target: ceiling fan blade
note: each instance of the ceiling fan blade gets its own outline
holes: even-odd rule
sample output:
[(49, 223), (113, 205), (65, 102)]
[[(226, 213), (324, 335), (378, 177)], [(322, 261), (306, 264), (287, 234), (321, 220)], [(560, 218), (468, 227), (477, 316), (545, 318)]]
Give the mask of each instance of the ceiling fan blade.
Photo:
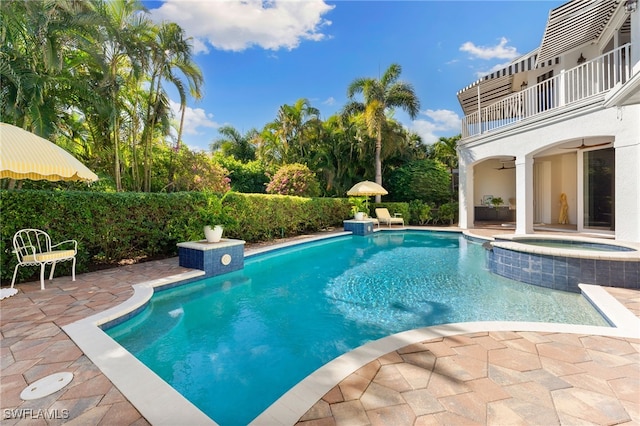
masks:
[(561, 149), (576, 149), (580, 150), (594, 147), (603, 146), (611, 144), (611, 142), (606, 142), (597, 144), (589, 145), (584, 144), (584, 141), (580, 146), (574, 147), (566, 147)]
[(606, 143), (602, 143), (590, 145), (585, 145), (581, 148), (579, 149), (583, 149), (595, 147), (609, 145), (612, 143), (610, 142), (604, 142)]

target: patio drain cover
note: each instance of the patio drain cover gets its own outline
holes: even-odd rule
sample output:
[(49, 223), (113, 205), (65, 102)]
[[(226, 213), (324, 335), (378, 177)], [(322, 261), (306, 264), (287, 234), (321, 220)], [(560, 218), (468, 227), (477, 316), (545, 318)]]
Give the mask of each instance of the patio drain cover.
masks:
[(60, 372), (42, 378), (26, 387), (20, 394), (20, 398), (24, 400), (32, 400), (41, 398), (53, 394), (70, 383), (73, 378), (73, 374), (69, 372)]

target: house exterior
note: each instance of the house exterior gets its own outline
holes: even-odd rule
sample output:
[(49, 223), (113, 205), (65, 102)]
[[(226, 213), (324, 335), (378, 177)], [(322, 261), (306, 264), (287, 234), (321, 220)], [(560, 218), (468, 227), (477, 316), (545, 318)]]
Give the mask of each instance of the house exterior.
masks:
[[(459, 225), (466, 230), (486, 220), (496, 221), (515, 226), (515, 234), (530, 234), (536, 229), (552, 228), (604, 235), (623, 241), (640, 242), (640, 11), (635, 0), (573, 0), (550, 11), (543, 38), (538, 48), (499, 71), (480, 79), (457, 93), (464, 112), (461, 140), (458, 145), (460, 182), (459, 187)], [(503, 201), (499, 207), (490, 206), (490, 199), (500, 197)]]

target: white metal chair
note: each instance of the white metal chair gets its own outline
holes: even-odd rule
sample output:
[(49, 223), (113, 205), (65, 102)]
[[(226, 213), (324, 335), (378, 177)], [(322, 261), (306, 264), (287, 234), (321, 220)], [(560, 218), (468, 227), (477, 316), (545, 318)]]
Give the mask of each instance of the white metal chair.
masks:
[[(13, 288), (15, 283), (18, 267), (23, 266), (40, 266), (40, 275), (41, 289), (45, 290), (44, 279), (45, 265), (52, 264), (49, 279), (50, 281), (53, 277), (56, 263), (71, 260), (73, 261), (72, 272), (72, 278), (75, 282), (75, 272), (77, 248), (77, 240), (67, 240), (52, 246), (50, 236), (44, 231), (36, 229), (24, 229), (17, 232), (14, 236), (13, 240), (14, 252), (18, 259), (18, 263), (15, 268), (12, 281), (11, 288)], [(70, 243), (73, 243), (73, 249), (63, 249), (59, 246)]]

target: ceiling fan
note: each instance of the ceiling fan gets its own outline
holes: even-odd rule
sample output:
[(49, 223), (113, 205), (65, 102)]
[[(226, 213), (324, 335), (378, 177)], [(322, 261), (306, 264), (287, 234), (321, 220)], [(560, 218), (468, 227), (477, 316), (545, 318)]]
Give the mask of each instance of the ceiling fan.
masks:
[(515, 166), (511, 167), (505, 167), (504, 162), (500, 168), (495, 168), (495, 170), (500, 170), (513, 169), (517, 168)]
[(504, 160), (500, 160), (501, 166), (500, 168), (493, 168), (496, 170), (501, 170), (512, 169), (516, 168), (515, 165), (511, 167), (512, 166), (508, 167), (504, 165), (506, 164), (504, 163), (515, 162), (515, 157), (511, 158), (513, 159)]
[(611, 142), (607, 142), (590, 145), (586, 145), (584, 141), (584, 139), (582, 139), (581, 145), (576, 147), (566, 147), (562, 149), (574, 149), (581, 150), (583, 149), (595, 147), (608, 145), (612, 143)]

